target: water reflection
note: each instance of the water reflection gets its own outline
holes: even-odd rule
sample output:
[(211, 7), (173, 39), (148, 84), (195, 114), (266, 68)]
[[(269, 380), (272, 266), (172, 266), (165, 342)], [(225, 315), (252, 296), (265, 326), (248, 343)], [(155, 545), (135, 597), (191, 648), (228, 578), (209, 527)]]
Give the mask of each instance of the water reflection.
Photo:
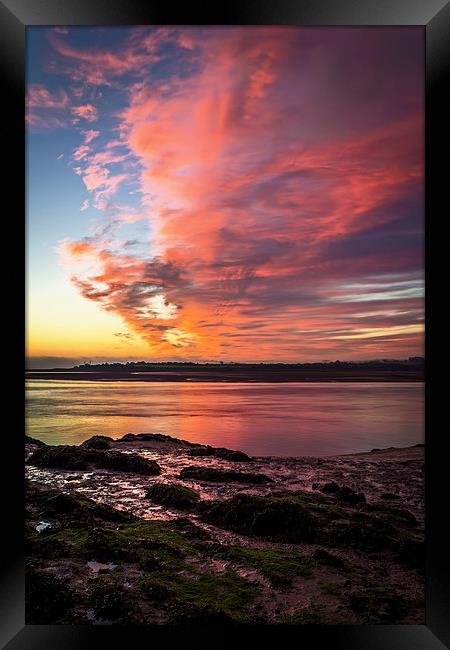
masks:
[(406, 446), (424, 441), (424, 389), (421, 383), (310, 383), (262, 384), (107, 382), (31, 380), (27, 382), (27, 434), (50, 444), (76, 444), (97, 433), (120, 438), (124, 433), (157, 432), (208, 444), (240, 449), (252, 455), (323, 455), (364, 451), (375, 447)]

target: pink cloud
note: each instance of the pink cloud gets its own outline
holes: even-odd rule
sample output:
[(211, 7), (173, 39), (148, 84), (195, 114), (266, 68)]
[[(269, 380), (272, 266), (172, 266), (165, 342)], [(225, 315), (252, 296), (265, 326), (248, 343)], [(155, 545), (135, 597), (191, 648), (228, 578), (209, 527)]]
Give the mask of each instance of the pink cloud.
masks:
[(84, 144), (88, 145), (89, 144), (96, 138), (100, 135), (100, 131), (92, 130), (88, 130), (82, 132), (84, 136)]
[(88, 122), (95, 122), (98, 118), (98, 109), (91, 104), (83, 104), (85, 105), (73, 106), (71, 111), (75, 118), (74, 122), (78, 122), (81, 118)]
[[(272, 28), (266, 27), (154, 33), (145, 46), (156, 57), (163, 38), (176, 39), (194, 65), (190, 74), (128, 85), (128, 104), (120, 114), (119, 139), (90, 154), (79, 173), (98, 206), (105, 204), (129, 176), (124, 170), (111, 174), (106, 165), (125, 163), (126, 154), (112, 152), (124, 144), (139, 162), (143, 212), (151, 222), (157, 256), (137, 258), (117, 252), (104, 242), (90, 241), (88, 249), (101, 268), (96, 275), (73, 275), (73, 281), (83, 296), (120, 315), (131, 330), (150, 342), (156, 356), (186, 346), (193, 358), (298, 359), (313, 355), (359, 357), (366, 351), (374, 355), (392, 341), (396, 352), (419, 350), (423, 340), (421, 281), (421, 209), (423, 194), (423, 121), (420, 47), (414, 32), (367, 31)], [(65, 45), (58, 50), (66, 57), (83, 62), (95, 55), (96, 70), (106, 78), (139, 68), (134, 39), (127, 44), (135, 54), (126, 62), (118, 61), (120, 52), (81, 52)], [(124, 210), (119, 220), (132, 222), (137, 212)], [(67, 254), (77, 260), (81, 254), (76, 247)], [(408, 286), (401, 285), (402, 273), (408, 275)], [(364, 317), (361, 305), (370, 305)], [(378, 275), (380, 288), (372, 289)]]
[(80, 145), (75, 149), (73, 153), (73, 157), (75, 161), (79, 161), (85, 159), (91, 150), (89, 146), (85, 145)]
[(26, 104), (26, 122), (29, 126), (39, 128), (56, 128), (64, 126), (67, 123), (66, 112), (70, 102), (69, 97), (66, 92), (62, 89), (51, 91), (41, 84), (32, 84), (27, 87)]

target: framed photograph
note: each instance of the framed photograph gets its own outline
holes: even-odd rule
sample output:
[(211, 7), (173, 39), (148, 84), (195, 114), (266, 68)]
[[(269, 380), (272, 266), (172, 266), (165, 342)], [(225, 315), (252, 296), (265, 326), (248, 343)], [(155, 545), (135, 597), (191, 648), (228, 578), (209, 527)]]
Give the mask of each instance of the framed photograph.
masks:
[(23, 283), (26, 291), (24, 327), (14, 328), (17, 358), (7, 364), (9, 381), (16, 395), (24, 394), (21, 364), (25, 339), (25, 445), (18, 426), (8, 450), (7, 511), (6, 569), (2, 579), (2, 646), (10, 650), (186, 643), (190, 644), (275, 642), (370, 650), (437, 650), (450, 646), (449, 540), (443, 513), (448, 512), (448, 465), (436, 413), (437, 371), (446, 342), (439, 343), (442, 295), (434, 286), (445, 270), (435, 247), (441, 237), (435, 223), (444, 189), (444, 167), (434, 163), (444, 147), (444, 83), (448, 59), (450, 5), (444, 2), (316, 2), (238, 3), (211, 10), (195, 4), (181, 9), (110, 3), (6, 1), (1, 2), (3, 88), (8, 110), (5, 131), (14, 133), (5, 188), (25, 189), (25, 215), (17, 214), (15, 241), (25, 243), (25, 282), (12, 287), (14, 311), (22, 314)]

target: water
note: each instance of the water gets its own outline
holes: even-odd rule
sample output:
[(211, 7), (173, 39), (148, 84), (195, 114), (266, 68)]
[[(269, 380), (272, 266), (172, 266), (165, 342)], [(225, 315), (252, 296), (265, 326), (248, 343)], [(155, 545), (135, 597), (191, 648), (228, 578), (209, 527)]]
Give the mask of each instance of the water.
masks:
[(410, 446), (424, 441), (424, 387), (422, 383), (265, 383), (251, 384), (197, 383), (105, 382), (50, 380), (29, 380), (27, 384), (27, 434), (50, 444), (77, 444), (97, 433), (119, 438), (126, 433), (162, 433), (196, 442), (239, 449), (253, 455), (299, 456), (350, 453), (391, 446)]

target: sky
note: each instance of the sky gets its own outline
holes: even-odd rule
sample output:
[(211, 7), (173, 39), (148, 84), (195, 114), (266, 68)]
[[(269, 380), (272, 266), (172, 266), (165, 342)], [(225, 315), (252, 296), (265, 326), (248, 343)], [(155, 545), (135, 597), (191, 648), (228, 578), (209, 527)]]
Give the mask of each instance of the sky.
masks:
[(421, 27), (322, 28), (304, 27), (27, 27), (27, 354), (30, 366), (40, 367), (112, 360), (159, 360), (293, 362), (395, 358), (423, 355), (424, 303), (424, 41)]

